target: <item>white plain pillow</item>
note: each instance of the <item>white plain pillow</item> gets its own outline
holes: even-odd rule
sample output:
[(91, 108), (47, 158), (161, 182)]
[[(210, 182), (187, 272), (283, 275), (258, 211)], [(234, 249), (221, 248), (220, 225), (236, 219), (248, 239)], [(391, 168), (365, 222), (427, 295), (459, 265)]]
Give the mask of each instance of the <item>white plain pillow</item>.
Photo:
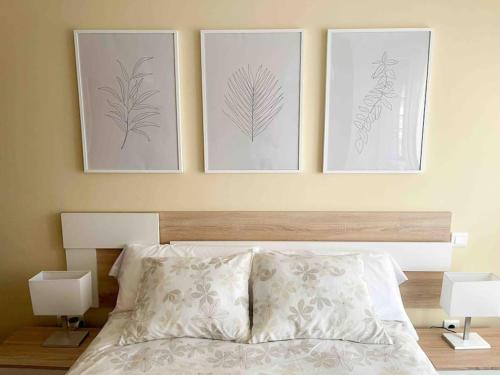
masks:
[(239, 254), (253, 249), (252, 247), (246, 246), (223, 245), (219, 246), (201, 246), (158, 245), (147, 245), (133, 244), (125, 247), (113, 266), (109, 274), (119, 269), (116, 276), (119, 284), (119, 289), (116, 306), (113, 312), (119, 312), (133, 310), (141, 276), (142, 270), (142, 264), (141, 262), (143, 258), (182, 257), (199, 257), (201, 258), (216, 257)]
[(368, 257), (363, 258), (365, 266), (365, 277), (376, 313), (381, 320), (395, 320), (404, 322), (407, 332), (416, 340), (420, 339), (405, 310), (401, 296), (399, 285), (408, 279), (406, 276), (391, 256), (387, 254), (366, 254)]

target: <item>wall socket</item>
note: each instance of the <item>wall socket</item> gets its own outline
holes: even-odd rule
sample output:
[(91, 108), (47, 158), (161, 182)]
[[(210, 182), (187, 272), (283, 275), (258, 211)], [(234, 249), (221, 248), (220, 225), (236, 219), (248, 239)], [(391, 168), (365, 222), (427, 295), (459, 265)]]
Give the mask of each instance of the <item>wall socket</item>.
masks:
[(460, 321), (458, 320), (444, 320), (443, 323), (443, 328), (451, 329), (455, 329), (460, 327)]

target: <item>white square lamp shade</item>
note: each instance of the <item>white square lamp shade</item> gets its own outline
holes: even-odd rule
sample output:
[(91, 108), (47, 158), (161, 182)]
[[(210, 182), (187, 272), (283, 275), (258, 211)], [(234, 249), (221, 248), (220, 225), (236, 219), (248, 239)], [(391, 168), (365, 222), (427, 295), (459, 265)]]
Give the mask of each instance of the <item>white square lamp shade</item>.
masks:
[(63, 317), (63, 325), (64, 329), (55, 331), (43, 344), (43, 346), (54, 347), (78, 347), (88, 334), (88, 331), (80, 330), (68, 330), (67, 316), (81, 316), (88, 310), (92, 302), (92, 290), (91, 275), (90, 271), (42, 271), (29, 280), (29, 286), (33, 310), (34, 315), (54, 315)]
[(34, 316), (35, 315), (79, 316), (84, 314), (89, 308), (92, 302), (92, 296), (91, 275), (89, 271), (42, 271), (29, 280), (29, 286)]
[(481, 349), (492, 348), (489, 344), (476, 333), (470, 331), (471, 317), (500, 317), (500, 278), (492, 273), (487, 273), (445, 272), (443, 280), (440, 303), (442, 308), (447, 312), (449, 316), (458, 317), (465, 317), (464, 331), (463, 334), (448, 333), (443, 334), (444, 337), (454, 349)]

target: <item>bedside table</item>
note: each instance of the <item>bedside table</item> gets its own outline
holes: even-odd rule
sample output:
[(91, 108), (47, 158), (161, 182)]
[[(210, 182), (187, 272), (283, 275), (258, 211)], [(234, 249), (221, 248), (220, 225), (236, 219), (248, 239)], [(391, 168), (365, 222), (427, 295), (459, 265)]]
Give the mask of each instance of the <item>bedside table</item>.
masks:
[(485, 340), (489, 342), (492, 348), (484, 350), (455, 350), (449, 346), (442, 336), (444, 329), (416, 329), (420, 338), (419, 344), (440, 374), (459, 375), (493, 374), (500, 375), (500, 328), (475, 328), (471, 330), (480, 334)]
[(49, 335), (60, 328), (54, 327), (26, 327), (18, 330), (5, 339), (5, 340), (0, 346), (0, 375), (33, 374), (41, 375), (64, 374), (83, 352), (98, 333), (100, 329), (92, 328), (86, 328), (89, 332), (88, 336), (78, 348), (60, 348), (42, 347), (41, 345)]

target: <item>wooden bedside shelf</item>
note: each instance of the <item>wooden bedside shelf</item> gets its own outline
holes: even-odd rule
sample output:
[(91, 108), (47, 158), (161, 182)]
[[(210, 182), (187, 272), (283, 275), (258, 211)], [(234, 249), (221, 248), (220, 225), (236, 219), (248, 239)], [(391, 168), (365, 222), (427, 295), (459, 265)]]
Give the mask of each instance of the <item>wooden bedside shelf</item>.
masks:
[(416, 329), (420, 338), (419, 344), (438, 371), (445, 371), (460, 370), (464, 371), (475, 370), (500, 370), (500, 328), (472, 328), (470, 331), (479, 333), (492, 347), (491, 349), (479, 350), (454, 350), (444, 339), (441, 334), (446, 331), (442, 329)]
[(60, 329), (56, 327), (25, 327), (16, 331), (4, 340), (0, 346), (0, 374), (6, 373), (1, 370), (3, 368), (22, 368), (41, 369), (64, 370), (69, 369), (76, 360), (83, 352), (98, 333), (100, 329), (92, 328), (86, 328), (89, 332), (88, 336), (78, 348), (56, 348), (42, 347), (41, 345), (48, 336), (54, 331)]

